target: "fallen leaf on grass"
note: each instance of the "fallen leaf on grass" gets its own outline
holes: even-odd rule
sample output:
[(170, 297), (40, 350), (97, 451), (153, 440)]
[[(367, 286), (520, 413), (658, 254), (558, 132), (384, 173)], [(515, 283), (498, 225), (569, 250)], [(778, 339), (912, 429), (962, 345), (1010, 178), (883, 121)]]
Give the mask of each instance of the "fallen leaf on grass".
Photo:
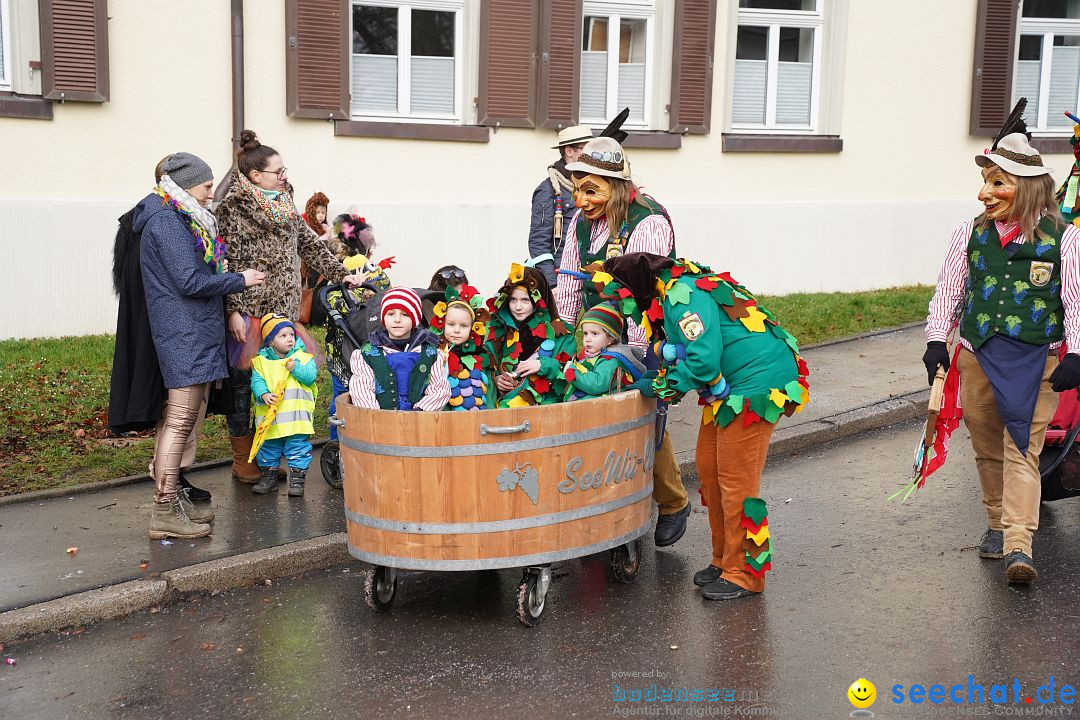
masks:
[(78, 550), (78, 547), (73, 546), (66, 549), (66, 553), (73, 557), (77, 554)]
[(77, 430), (76, 430), (74, 434), (75, 437), (80, 438), (85, 437), (86, 435), (86, 430), (81, 428)]
[(216, 644), (212, 643), (207, 643), (205, 642), (201, 644), (200, 649), (204, 651), (212, 651), (216, 649)]

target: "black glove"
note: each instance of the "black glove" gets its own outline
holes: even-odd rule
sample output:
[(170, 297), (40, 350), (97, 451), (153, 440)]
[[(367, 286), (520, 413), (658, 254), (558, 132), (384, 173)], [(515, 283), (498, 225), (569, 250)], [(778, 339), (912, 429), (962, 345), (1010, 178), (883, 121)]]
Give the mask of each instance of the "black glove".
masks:
[(927, 348), (922, 359), (927, 370), (928, 374), (928, 384), (933, 385), (939, 364), (947, 372), (950, 366), (950, 361), (946, 343), (942, 341), (931, 341), (927, 343)]
[(1080, 356), (1069, 352), (1062, 361), (1049, 377), (1052, 389), (1056, 392), (1061, 392), (1080, 387)]
[(623, 387), (623, 391), (639, 390), (644, 397), (649, 398), (655, 398), (656, 394), (653, 388), (653, 381), (657, 376), (657, 371), (647, 371), (635, 382)]

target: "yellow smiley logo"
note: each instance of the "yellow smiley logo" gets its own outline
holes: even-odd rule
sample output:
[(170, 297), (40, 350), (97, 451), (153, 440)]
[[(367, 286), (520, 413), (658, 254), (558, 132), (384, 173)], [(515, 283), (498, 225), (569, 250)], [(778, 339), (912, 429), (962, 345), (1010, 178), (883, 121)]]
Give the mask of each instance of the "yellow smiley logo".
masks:
[(853, 706), (860, 709), (864, 709), (870, 707), (876, 699), (876, 689), (874, 685), (864, 678), (860, 678), (851, 685), (848, 689), (847, 695), (849, 700)]

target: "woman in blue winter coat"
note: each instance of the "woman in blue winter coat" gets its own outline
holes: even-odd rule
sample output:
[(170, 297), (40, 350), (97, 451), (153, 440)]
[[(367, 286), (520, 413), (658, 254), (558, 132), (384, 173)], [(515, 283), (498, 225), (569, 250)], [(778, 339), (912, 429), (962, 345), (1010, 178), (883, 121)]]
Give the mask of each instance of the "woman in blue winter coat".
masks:
[(261, 271), (227, 272), (224, 243), (218, 233), (216, 220), (208, 209), (213, 190), (211, 169), (203, 160), (189, 153), (175, 153), (162, 163), (163, 173), (157, 186), (135, 209), (132, 229), (141, 235), (141, 265), (151, 332), (167, 394), (162, 421), (156, 436), (152, 474), (155, 481), (154, 506), (149, 529), (150, 539), (203, 537), (210, 534), (213, 512), (195, 507), (182, 490), (178, 492), (178, 478), (183, 451), (213, 382), (227, 377), (223, 296), (263, 282), (264, 276)]

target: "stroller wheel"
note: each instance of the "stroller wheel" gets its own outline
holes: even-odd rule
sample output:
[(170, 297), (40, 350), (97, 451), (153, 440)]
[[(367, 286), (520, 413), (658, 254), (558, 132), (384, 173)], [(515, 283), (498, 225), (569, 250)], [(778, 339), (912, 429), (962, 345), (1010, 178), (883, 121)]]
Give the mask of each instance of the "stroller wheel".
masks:
[(342, 474), (340, 460), (339, 441), (330, 441), (324, 445), (320, 455), (320, 467), (324, 480), (333, 488), (338, 489), (342, 489)]
[(620, 582), (627, 583), (632, 581), (640, 569), (640, 540), (633, 541), (610, 550), (610, 568), (613, 578)]
[(365, 603), (372, 609), (380, 612), (384, 612), (389, 610), (396, 596), (397, 584), (397, 578), (396, 571), (392, 568), (381, 566), (373, 566), (365, 578), (364, 595)]

